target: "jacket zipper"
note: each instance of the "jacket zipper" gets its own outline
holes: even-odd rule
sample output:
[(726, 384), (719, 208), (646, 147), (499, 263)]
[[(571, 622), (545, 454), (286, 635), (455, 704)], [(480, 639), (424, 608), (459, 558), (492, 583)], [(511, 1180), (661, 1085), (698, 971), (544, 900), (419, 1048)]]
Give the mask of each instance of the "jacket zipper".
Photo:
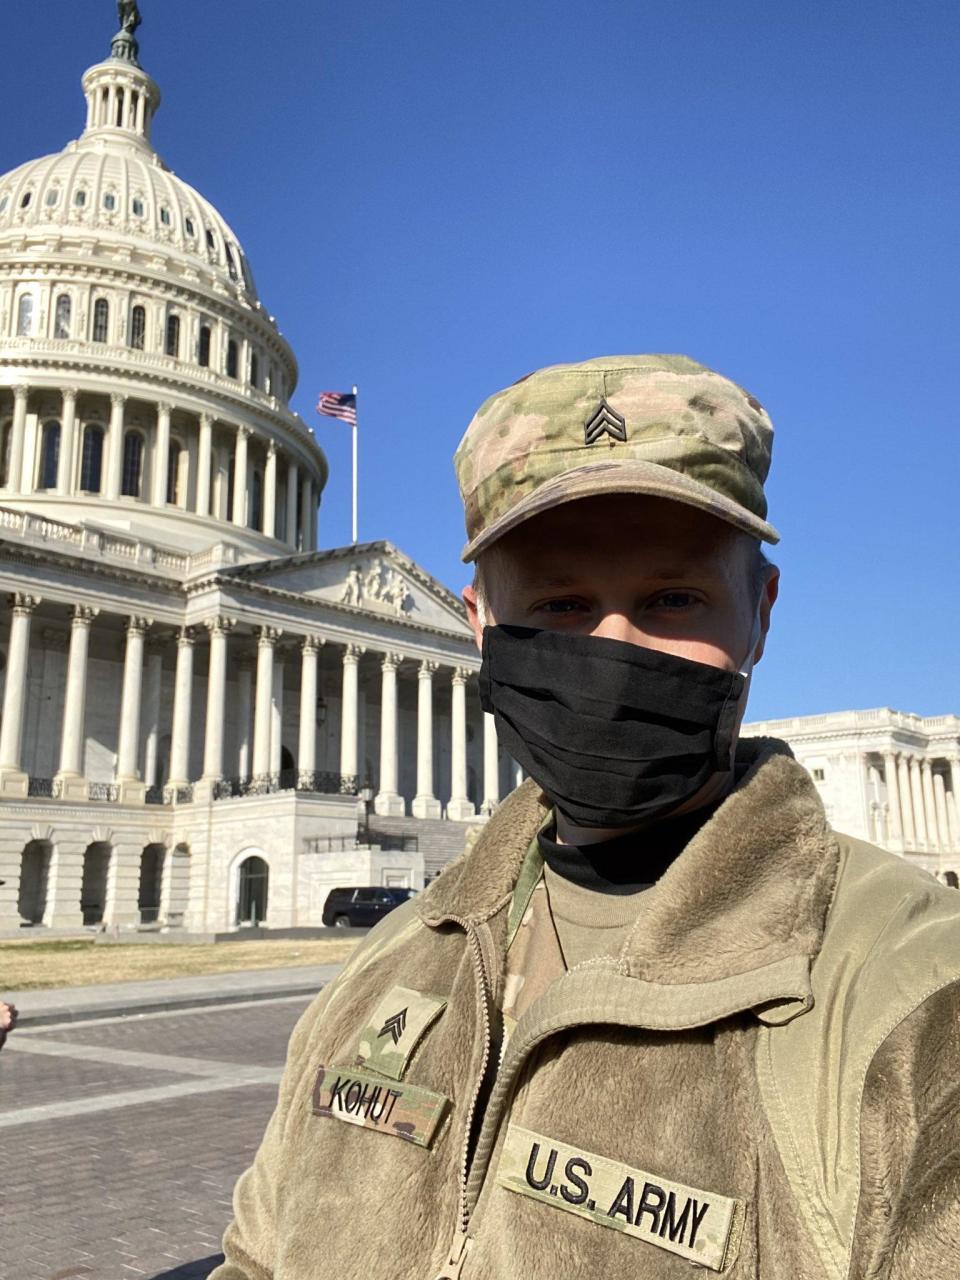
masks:
[(488, 986), (481, 945), (477, 931), (466, 919), (454, 916), (445, 917), (464, 929), (470, 944), (478, 990), (483, 1042), (483, 1051), (481, 1063), (467, 1111), (460, 1167), (459, 1202), (459, 1222), (452, 1243), (448, 1263), (434, 1280), (459, 1280), (470, 1244), (467, 1234), (470, 1215), (467, 1195), (471, 1139), (476, 1108), (489, 1065), (491, 1042), (491, 1035)]

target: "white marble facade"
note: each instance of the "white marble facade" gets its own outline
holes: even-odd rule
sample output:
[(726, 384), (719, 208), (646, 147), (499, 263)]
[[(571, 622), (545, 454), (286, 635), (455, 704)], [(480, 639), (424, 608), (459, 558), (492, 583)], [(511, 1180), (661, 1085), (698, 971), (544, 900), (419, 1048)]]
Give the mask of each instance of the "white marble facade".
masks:
[(318, 551), (318, 511), (328, 464), (310, 429), (288, 406), (297, 381), (296, 357), (259, 299), (245, 253), (222, 215), (164, 165), (149, 140), (160, 96), (130, 40), (114, 37), (111, 57), (85, 73), (86, 129), (60, 153), (28, 162), (0, 179), (0, 927), (152, 924), (218, 931), (252, 918), (274, 927), (318, 923), (325, 883), (355, 856), (357, 876), (379, 875), (382, 883), (422, 883), (422, 853), (355, 854), (359, 791), (372, 788), (375, 816), (466, 819), (493, 807), (512, 778), (475, 696), (478, 659), (460, 601), (388, 542)]
[(953, 714), (927, 717), (881, 708), (757, 722), (743, 726), (745, 735), (777, 737), (786, 741), (813, 778), (822, 797), (829, 820), (836, 830), (870, 841), (913, 861), (957, 888), (960, 871), (960, 717)]

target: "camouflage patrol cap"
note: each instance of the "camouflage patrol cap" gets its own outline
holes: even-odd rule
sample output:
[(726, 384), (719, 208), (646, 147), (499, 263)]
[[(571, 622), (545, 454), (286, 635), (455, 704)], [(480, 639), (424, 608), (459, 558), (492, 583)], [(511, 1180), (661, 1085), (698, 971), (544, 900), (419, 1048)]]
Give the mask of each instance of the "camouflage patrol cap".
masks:
[(766, 521), (767, 505), (763, 487), (770, 465), (773, 426), (761, 403), (732, 381), (683, 355), (653, 355), (598, 358), (543, 368), (489, 398), (479, 409), (460, 443), (454, 460), (464, 505), (468, 540), (461, 557), (468, 563), (508, 531), (540, 512), (576, 499), (604, 494), (633, 493), (664, 498), (694, 506), (766, 542), (777, 543), (780, 534)]

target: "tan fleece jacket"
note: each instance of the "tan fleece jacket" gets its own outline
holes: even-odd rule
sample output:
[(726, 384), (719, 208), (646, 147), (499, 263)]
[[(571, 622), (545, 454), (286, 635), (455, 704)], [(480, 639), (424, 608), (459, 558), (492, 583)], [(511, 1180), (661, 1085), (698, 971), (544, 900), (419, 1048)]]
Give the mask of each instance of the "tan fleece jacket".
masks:
[(517, 871), (544, 813), (536, 787), (526, 783), (497, 812), (472, 850), (373, 932), (337, 981), (321, 993), (293, 1032), (277, 1107), (253, 1166), (240, 1180), (218, 1280), (425, 1280), (456, 1275), (465, 1280), (672, 1280), (706, 1271), (741, 1280), (945, 1280), (960, 1275), (960, 895), (892, 855), (829, 831), (812, 781), (781, 743), (749, 740), (740, 753), (753, 762), (744, 779), (644, 899), (620, 955), (593, 959), (563, 975), (520, 1018), (496, 1071), (498, 1017), (508, 908)]

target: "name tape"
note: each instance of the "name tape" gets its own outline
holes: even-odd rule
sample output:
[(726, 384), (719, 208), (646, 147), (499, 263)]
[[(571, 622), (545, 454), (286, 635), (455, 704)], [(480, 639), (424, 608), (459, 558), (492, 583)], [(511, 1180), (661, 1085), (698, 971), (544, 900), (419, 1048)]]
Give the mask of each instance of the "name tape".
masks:
[(380, 1133), (391, 1135), (423, 1147), (429, 1147), (448, 1102), (445, 1096), (402, 1082), (390, 1080), (355, 1067), (343, 1066), (321, 1066), (318, 1071), (312, 1097), (312, 1107), (314, 1114), (335, 1119)]
[(505, 1140), (497, 1175), (500, 1185), (666, 1250), (714, 1271), (723, 1271), (735, 1259), (744, 1216), (743, 1201), (689, 1187), (512, 1125)]

